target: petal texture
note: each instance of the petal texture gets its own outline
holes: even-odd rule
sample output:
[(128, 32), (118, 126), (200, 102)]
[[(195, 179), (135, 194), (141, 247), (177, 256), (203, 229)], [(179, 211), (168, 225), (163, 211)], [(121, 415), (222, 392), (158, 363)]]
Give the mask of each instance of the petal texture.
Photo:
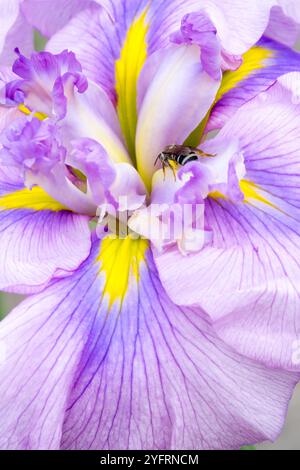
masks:
[[(145, 242), (133, 242), (105, 239), (99, 253), (98, 242), (89, 260), (70, 278), (57, 281), (42, 293), (32, 297), (20, 306), (0, 324), (0, 335), (4, 359), (0, 367), (1, 380), (0, 391), (0, 448), (29, 449), (53, 448), (80, 449), (179, 449), (237, 448), (242, 445), (276, 437), (283, 423), (287, 404), (297, 378), (296, 374), (268, 369), (241, 357), (217, 339), (205, 315), (198, 310), (176, 307), (166, 295), (160, 283), (150, 253), (145, 251)], [(117, 286), (115, 282), (121, 259), (127, 259), (124, 296), (116, 300), (120, 293), (121, 277)], [(111, 302), (114, 293), (115, 301)]]
[(74, 16), (82, 10), (83, 10), (93, 3), (91, 0), (23, 0), (21, 8), (27, 20), (32, 26), (40, 31), (44, 35), (48, 37), (52, 36), (56, 32), (64, 26)]
[(294, 15), (290, 16), (286, 16), (282, 11), (281, 7), (276, 6), (272, 8), (271, 12), (268, 26), (264, 34), (269, 37), (277, 41), (290, 47), (295, 46), (300, 34), (300, 23), (296, 20)]
[(224, 74), (221, 86), (217, 94), (216, 100), (216, 104), (212, 110), (206, 130), (209, 131), (214, 129), (223, 127), (227, 120), (246, 102), (253, 98), (266, 89), (275, 82), (278, 77), (286, 73), (300, 70), (300, 54), (275, 41), (267, 38), (262, 38), (257, 45), (248, 51), (243, 58), (243, 64), (235, 71), (228, 71)]
[[(36, 211), (28, 209), (18, 209), (14, 210), (0, 210), (0, 238), (1, 250), (0, 273), (0, 289), (21, 293), (28, 293), (38, 290), (54, 276), (65, 275), (77, 268), (88, 255), (90, 248), (90, 235), (87, 217), (76, 215), (67, 211), (54, 212), (50, 210), (44, 210)], [(4, 203), (0, 198), (0, 207)]]
[[(79, 266), (83, 260), (88, 257), (91, 245), (89, 225), (89, 217), (78, 215), (66, 210), (39, 187), (35, 187), (30, 190), (25, 188), (18, 171), (12, 167), (0, 166), (0, 243), (1, 247), (0, 270), (0, 289), (21, 293), (28, 293), (39, 290), (54, 276), (67, 275)], [(9, 114), (15, 114), (15, 110), (11, 110)], [(6, 112), (4, 118), (9, 119)]]
[[(244, 155), (247, 174), (241, 186), (245, 196), (244, 202), (234, 203), (219, 197), (209, 199), (206, 208), (206, 221), (213, 233), (212, 243), (196, 255), (184, 258), (173, 250), (156, 257), (159, 272), (168, 293), (175, 302), (184, 305), (199, 305), (210, 315), (220, 336), (242, 353), (273, 366), (281, 366), (291, 369), (299, 369), (299, 363), (294, 353), (300, 333), (299, 288), (300, 271), (299, 260), (300, 210), (299, 195), (300, 176), (299, 169), (299, 130), (300, 119), (299, 96), (299, 73), (293, 73), (281, 78), (277, 84), (241, 108), (218, 135), (217, 139), (229, 138), (239, 139)], [(207, 142), (206, 151), (214, 144)]]
[(20, 6), (21, 0), (2, 0), (0, 6), (0, 16), (1, 20), (0, 29), (0, 58), (1, 64), (12, 64), (15, 58), (14, 49), (21, 46), (24, 53), (30, 53), (33, 49), (33, 32), (32, 28), (25, 20), (24, 16), (20, 10)]
[(154, 163), (157, 156), (166, 145), (182, 143), (204, 117), (212, 104), (220, 82), (211, 78), (203, 69), (199, 59), (199, 50), (196, 45), (188, 46), (174, 46), (154, 54), (150, 57), (141, 74), (139, 84), (139, 105), (138, 122), (136, 138), (136, 148), (138, 168), (144, 179), (149, 182), (154, 172)]

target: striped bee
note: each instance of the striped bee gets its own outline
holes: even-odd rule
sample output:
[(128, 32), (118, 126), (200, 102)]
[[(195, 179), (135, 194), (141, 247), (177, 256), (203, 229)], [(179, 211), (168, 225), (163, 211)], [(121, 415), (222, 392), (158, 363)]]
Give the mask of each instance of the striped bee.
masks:
[(186, 146), (173, 144), (166, 147), (157, 157), (154, 164), (155, 166), (159, 159), (161, 163), (164, 174), (165, 174), (165, 168), (168, 167), (172, 169), (175, 179), (176, 179), (175, 167), (177, 163), (182, 166), (192, 161), (198, 160), (199, 157), (213, 157), (217, 155), (213, 154), (209, 154), (204, 152), (200, 149)]

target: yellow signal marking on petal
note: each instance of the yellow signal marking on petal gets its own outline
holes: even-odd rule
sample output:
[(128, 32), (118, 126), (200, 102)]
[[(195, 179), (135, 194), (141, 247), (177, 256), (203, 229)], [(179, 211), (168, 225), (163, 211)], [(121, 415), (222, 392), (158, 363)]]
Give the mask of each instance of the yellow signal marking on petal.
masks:
[(266, 67), (267, 65), (265, 62), (266, 60), (275, 56), (275, 51), (265, 48), (258, 46), (254, 46), (248, 51), (243, 55), (243, 62), (241, 66), (235, 71), (226, 71), (223, 75), (222, 83), (217, 93), (216, 100), (218, 100), (226, 93), (237, 86), (241, 82), (250, 76), (253, 71)]
[[(280, 210), (276, 205), (271, 202), (266, 198), (258, 192), (263, 190), (257, 185), (247, 180), (241, 180), (240, 183), (240, 188), (244, 195), (244, 203), (248, 203), (252, 200), (258, 201), (267, 205), (275, 209)], [(208, 196), (214, 199), (228, 199), (225, 195), (220, 192), (216, 191), (211, 193)]]
[[(20, 104), (18, 107), (18, 109), (22, 112), (27, 115), (31, 115), (32, 113), (24, 104)], [(43, 113), (37, 112), (33, 114), (33, 116), (40, 120), (45, 120), (48, 116), (45, 114)]]
[(103, 293), (103, 297), (109, 295), (109, 310), (116, 301), (120, 301), (121, 306), (128, 290), (131, 281), (139, 282), (140, 276), (140, 264), (145, 261), (145, 254), (148, 247), (148, 241), (144, 239), (133, 239), (129, 236), (123, 239), (108, 236), (102, 241), (99, 255), (96, 260), (101, 264), (100, 271), (105, 274), (105, 285)]
[(258, 192), (263, 190), (257, 185), (249, 181), (245, 180), (241, 180), (240, 183), (240, 187), (243, 193), (245, 198), (245, 202), (247, 202), (252, 199), (263, 203), (275, 209), (278, 209), (276, 205), (275, 205)]
[(14, 193), (9, 193), (4, 196), (0, 197), (0, 210), (21, 209), (30, 209), (38, 211), (45, 210), (50, 210), (56, 212), (63, 210), (69, 210), (49, 195), (40, 187), (35, 186), (31, 189), (27, 189), (27, 188), (13, 192)]
[(120, 56), (116, 63), (115, 72), (116, 88), (118, 99), (117, 110), (122, 130), (124, 134), (130, 155), (135, 161), (135, 137), (137, 122), (137, 83), (140, 72), (146, 60), (147, 54), (147, 46), (146, 37), (148, 30), (148, 26), (146, 22), (146, 17), (148, 9), (146, 9), (139, 18), (133, 22), (127, 33)]
[(225, 195), (218, 191), (210, 192), (208, 196), (213, 199), (225, 199), (226, 201), (227, 197)]
[(267, 66), (265, 62), (266, 60), (275, 56), (275, 51), (258, 46), (254, 46), (243, 55), (243, 64), (235, 71), (226, 71), (223, 75), (222, 81), (219, 89), (216, 95), (214, 102), (205, 117), (191, 133), (185, 141), (184, 145), (195, 147), (199, 146), (213, 107), (225, 94), (251, 75), (251, 73)]

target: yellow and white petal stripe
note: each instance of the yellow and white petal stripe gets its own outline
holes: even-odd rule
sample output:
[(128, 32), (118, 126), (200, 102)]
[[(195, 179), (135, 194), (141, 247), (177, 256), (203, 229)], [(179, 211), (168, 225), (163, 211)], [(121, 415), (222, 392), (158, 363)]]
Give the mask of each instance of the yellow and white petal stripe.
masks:
[(129, 235), (123, 239), (112, 236), (108, 236), (102, 240), (99, 254), (96, 260), (100, 265), (99, 271), (105, 276), (105, 281), (102, 298), (107, 297), (109, 310), (117, 301), (121, 308), (129, 287), (132, 282), (135, 284), (139, 282), (140, 272), (140, 265), (145, 262), (145, 255), (149, 245), (147, 240), (143, 239), (132, 239)]
[(49, 195), (40, 187), (35, 186), (31, 189), (25, 188), (14, 192), (8, 193), (0, 197), (0, 210), (25, 209), (30, 209), (36, 211), (49, 210), (54, 212), (58, 212), (64, 210), (69, 210), (64, 206)]
[(140, 72), (146, 60), (147, 54), (147, 45), (146, 38), (148, 30), (148, 24), (146, 18), (147, 8), (132, 24), (127, 33), (119, 58), (116, 63), (115, 68), (116, 89), (118, 102), (117, 103), (117, 109), (121, 127), (131, 156), (135, 161), (135, 137), (137, 122), (137, 84)]

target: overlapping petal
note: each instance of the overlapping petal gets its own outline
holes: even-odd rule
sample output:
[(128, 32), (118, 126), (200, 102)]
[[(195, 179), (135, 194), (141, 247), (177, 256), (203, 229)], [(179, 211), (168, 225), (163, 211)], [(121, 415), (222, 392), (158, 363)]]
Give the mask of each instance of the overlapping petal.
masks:
[(6, 92), (8, 100), (17, 104), (24, 104), (32, 111), (36, 111), (47, 116), (55, 116), (60, 119), (66, 116), (68, 99), (71, 100), (74, 94), (74, 89), (80, 93), (84, 93), (88, 86), (87, 79), (82, 73), (82, 69), (80, 64), (73, 53), (66, 50), (56, 55), (46, 52), (33, 53), (29, 59), (23, 55), (16, 48), (17, 59), (14, 63), (13, 67), (13, 71), (19, 78), (8, 83)]
[(27, 20), (32, 26), (40, 31), (45, 37), (50, 37), (68, 23), (70, 19), (93, 3), (93, 0), (22, 0), (21, 9)]
[(67, 114), (63, 122), (64, 128), (64, 132), (70, 141), (79, 138), (90, 138), (100, 143), (105, 149), (112, 161), (117, 163), (124, 162), (128, 163), (131, 161), (125, 145), (116, 111), (111, 102), (101, 87), (93, 83), (89, 82), (87, 91), (82, 94), (75, 94), (72, 100), (68, 102)]
[[(184, 258), (173, 250), (156, 257), (159, 273), (168, 293), (175, 302), (181, 305), (200, 305), (210, 316), (219, 335), (240, 352), (271, 366), (281, 366), (291, 369), (299, 369), (299, 364), (295, 352), (300, 333), (299, 290), (300, 269), (299, 264), (300, 209), (299, 136), (300, 115), (299, 100), (299, 73), (294, 73), (280, 78), (275, 85), (241, 108), (220, 132), (216, 139), (239, 139), (245, 157), (246, 180), (240, 184), (245, 196), (245, 201), (238, 204), (217, 196), (209, 200), (206, 207), (206, 222), (213, 232), (213, 242), (196, 255)], [(206, 151), (213, 144), (212, 140), (206, 144)]]
[(300, 23), (296, 19), (294, 15), (290, 16), (285, 15), (281, 7), (279, 6), (274, 6), (271, 10), (268, 26), (264, 33), (266, 36), (275, 40), (290, 47), (295, 46), (300, 35)]
[(95, 2), (91, 0), (2, 0), (0, 8), (1, 25), (0, 32), (0, 55), (1, 63), (12, 64), (14, 60), (14, 50), (17, 46), (22, 49), (22, 53), (27, 54), (31, 53), (34, 49), (33, 40), (34, 29), (38, 30), (47, 37), (49, 37), (62, 28), (74, 16), (79, 12)]
[(182, 45), (171, 47), (165, 50), (154, 53), (147, 61), (139, 79), (139, 102), (138, 123), (136, 137), (136, 151), (138, 168), (144, 179), (149, 182), (154, 172), (154, 162), (156, 157), (167, 144), (182, 144), (196, 126), (204, 117), (212, 104), (220, 82), (212, 78), (204, 71), (199, 59), (199, 48), (195, 45), (190, 46)]
[[(23, 179), (17, 167), (0, 165), (0, 240), (1, 246), (0, 275), (0, 288), (16, 292), (28, 293), (39, 289), (54, 276), (65, 275), (80, 265), (83, 260), (88, 256), (91, 245), (89, 227), (89, 218), (72, 213), (52, 198), (40, 188), (35, 187), (31, 190), (25, 189)], [(20, 112), (14, 108), (0, 107), (0, 127), (10, 124), (14, 119), (20, 119)]]
[[(225, 449), (276, 437), (283, 423), (287, 403), (297, 378), (296, 374), (268, 369), (243, 358), (235, 353), (217, 338), (205, 316), (200, 310), (176, 307), (166, 295), (161, 285), (150, 254), (146, 249), (145, 242), (105, 239), (100, 250), (97, 242), (89, 260), (70, 278), (58, 281), (41, 293), (30, 298), (1, 323), (0, 332), (3, 360), (0, 366), (2, 377), (0, 388), (0, 448), (27, 449), (65, 448), (70, 449), (209, 449)], [(112, 297), (121, 293), (113, 282), (120, 264), (120, 258), (127, 259), (126, 270), (125, 295), (111, 303)]]
[(27, 23), (23, 14), (20, 10), (20, 6), (21, 0), (2, 0), (0, 6), (0, 16), (1, 20), (0, 33), (0, 58), (1, 64), (11, 64), (14, 60), (14, 49), (21, 46), (24, 53), (30, 53), (33, 49), (33, 34), (32, 27)]
[[(241, 55), (259, 39), (265, 29), (274, 37), (274, 23), (280, 28), (275, 37), (290, 45), (296, 37), (300, 20), (294, 0), (253, 0), (250, 10), (242, 0), (165, 0), (78, 0), (50, 1), (27, 0), (12, 2), (0, 42), (6, 55), (12, 43), (32, 31), (28, 23), (19, 37), (14, 29), (26, 19), (48, 37), (58, 31), (49, 44), (49, 50), (59, 52), (56, 57), (47, 51), (28, 60), (20, 53), (13, 70), (22, 78), (7, 86), (6, 104), (20, 108), (0, 108), (0, 121), (6, 125), (23, 111), (23, 128), (4, 140), (0, 156), (5, 165), (13, 160), (22, 169), (0, 166), (0, 243), (4, 254), (0, 262), (0, 289), (35, 294), (0, 324), (0, 447), (10, 449), (200, 449), (227, 449), (278, 437), (293, 388), (299, 377), (299, 285), (300, 186), (299, 179), (300, 74), (293, 74), (275, 81), (282, 72), (299, 69), (299, 55), (266, 38), (245, 55), (243, 65), (234, 72), (241, 61)], [(203, 151), (220, 156), (200, 166), (198, 161), (179, 169), (175, 183), (170, 168), (165, 182), (160, 171), (156, 173), (161, 186), (153, 186), (152, 203), (160, 190), (173, 203), (200, 202), (202, 226), (191, 250), (199, 253), (184, 257), (174, 248), (155, 255), (155, 265), (147, 241), (107, 237), (91, 242), (90, 217), (110, 204), (122, 211), (139, 209), (146, 198), (146, 190), (134, 164), (150, 190), (155, 158), (166, 145), (200, 139), (212, 107), (216, 100), (206, 130), (224, 128), (215, 139), (203, 143)], [(177, 244), (182, 252), (188, 253), (186, 238)], [(1, 100), (6, 75), (0, 75)], [(98, 225), (99, 237), (110, 228)], [(293, 28), (288, 43), (284, 28)], [(220, 89), (220, 68), (226, 71)], [(117, 220), (121, 233), (128, 226)], [(23, 179), (31, 189), (24, 188)]]
[(7, 201), (0, 198), (0, 232), (1, 254), (0, 269), (0, 289), (26, 294), (40, 289), (54, 276), (67, 275), (79, 266), (84, 259), (88, 256), (90, 248), (90, 236), (88, 218), (65, 211), (22, 209), (3, 210), (3, 206)]
[[(223, 77), (222, 83), (216, 97), (216, 103), (212, 110), (206, 129), (208, 131), (221, 128), (226, 122), (243, 104), (256, 96), (261, 92), (267, 89), (280, 76), (287, 73), (300, 70), (300, 54), (297, 52), (277, 42), (267, 38), (262, 38), (258, 43), (243, 56), (243, 64), (235, 71), (226, 71)], [(199, 144), (199, 140), (195, 143)]]

